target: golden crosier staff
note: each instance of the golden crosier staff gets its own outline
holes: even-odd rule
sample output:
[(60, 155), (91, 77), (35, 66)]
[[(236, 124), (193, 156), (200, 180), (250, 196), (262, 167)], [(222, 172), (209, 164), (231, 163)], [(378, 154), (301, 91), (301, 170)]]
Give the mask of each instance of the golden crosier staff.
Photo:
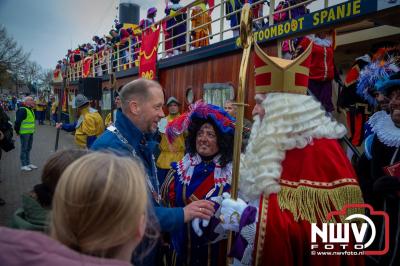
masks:
[[(247, 72), (251, 48), (253, 40), (252, 27), (252, 16), (250, 4), (246, 3), (243, 7), (241, 14), (240, 29), (240, 37), (241, 45), (243, 49), (243, 53), (241, 63), (239, 75), (239, 83), (237, 95), (237, 102), (234, 104), (237, 105), (237, 114), (236, 119), (234, 140), (233, 163), (232, 175), (231, 190), (231, 198), (235, 200), (237, 199), (238, 189), (239, 174), (240, 158), (242, 141), (243, 125), (244, 109), (245, 105), (244, 100), (245, 89), (247, 78)], [(228, 252), (230, 251), (232, 244), (232, 233), (230, 233), (228, 240)]]
[(109, 74), (110, 79), (109, 82), (110, 80), (111, 96), (111, 111), (110, 109), (111, 115), (111, 122), (114, 123), (115, 123), (114, 118), (113, 111), (114, 113), (113, 105), (114, 107), (114, 99), (113, 94), (114, 96), (116, 91), (117, 93), (117, 84), (115, 72), (114, 73), (113, 66), (110, 75)]

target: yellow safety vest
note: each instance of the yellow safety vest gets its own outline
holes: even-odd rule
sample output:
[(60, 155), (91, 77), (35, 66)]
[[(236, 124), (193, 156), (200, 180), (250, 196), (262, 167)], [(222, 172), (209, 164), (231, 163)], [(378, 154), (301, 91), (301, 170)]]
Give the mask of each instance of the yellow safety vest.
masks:
[(33, 134), (35, 131), (35, 116), (33, 111), (28, 108), (24, 107), (20, 107), (23, 108), (26, 110), (26, 117), (21, 123), (19, 134), (21, 135), (24, 134)]

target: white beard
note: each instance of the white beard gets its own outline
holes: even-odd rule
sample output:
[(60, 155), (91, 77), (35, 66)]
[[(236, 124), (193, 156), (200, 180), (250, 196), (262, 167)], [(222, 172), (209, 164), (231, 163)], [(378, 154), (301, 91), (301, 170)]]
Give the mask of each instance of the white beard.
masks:
[(327, 117), (320, 104), (310, 96), (284, 93), (269, 93), (262, 104), (266, 111), (265, 115), (262, 121), (256, 116), (247, 148), (245, 154), (241, 156), (240, 167), (240, 179), (239, 190), (240, 196), (246, 200), (254, 200), (259, 198), (263, 193), (267, 196), (273, 193), (278, 193), (280, 190), (279, 180), (282, 172), (282, 162), (285, 158), (286, 151), (296, 148), (303, 148), (312, 142), (313, 139), (324, 138), (335, 139), (343, 137), (346, 133), (346, 129), (341, 125)]

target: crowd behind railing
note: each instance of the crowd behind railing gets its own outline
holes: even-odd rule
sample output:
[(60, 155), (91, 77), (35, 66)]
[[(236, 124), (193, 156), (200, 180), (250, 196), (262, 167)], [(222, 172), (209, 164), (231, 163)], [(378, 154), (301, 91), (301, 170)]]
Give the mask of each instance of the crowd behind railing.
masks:
[[(142, 39), (142, 32), (155, 25), (161, 27), (161, 36), (158, 48), (158, 58), (166, 58), (178, 55), (210, 44), (212, 39), (214, 43), (239, 35), (239, 25), (242, 6), (247, 2), (251, 4), (253, 16), (253, 26), (254, 30), (286, 20), (304, 15), (310, 11), (306, 6), (317, 0), (284, 0), (279, 2), (274, 0), (220, 0), (218, 4), (211, 0), (205, 0), (195, 1), (185, 6), (181, 5), (180, 0), (171, 0), (167, 5), (164, 11), (166, 16), (158, 21), (154, 21), (158, 10), (154, 7), (147, 9), (147, 17), (141, 20), (139, 25), (129, 24), (122, 24), (115, 20), (115, 24), (108, 34), (101, 37), (93, 35), (92, 42), (80, 45), (75, 49), (69, 49), (65, 59), (59, 60), (54, 73), (55, 78), (62, 73), (69, 80), (76, 80), (82, 77), (100, 77), (104, 75), (138, 66), (140, 58), (139, 56)], [(284, 44), (282, 48), (284, 53), (290, 49), (290, 44)], [(220, 11), (220, 13), (214, 20), (210, 14)], [(225, 21), (229, 21), (229, 26), (225, 26)]]

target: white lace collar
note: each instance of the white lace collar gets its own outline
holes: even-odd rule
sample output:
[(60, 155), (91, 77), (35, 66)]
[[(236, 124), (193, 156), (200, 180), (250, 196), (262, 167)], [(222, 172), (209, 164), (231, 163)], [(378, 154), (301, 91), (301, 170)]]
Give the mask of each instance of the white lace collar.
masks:
[(388, 114), (384, 111), (380, 111), (372, 115), (368, 122), (371, 126), (374, 133), (376, 133), (379, 140), (384, 144), (390, 147), (400, 147), (400, 129), (395, 126), (391, 118), (390, 114)]
[(332, 40), (330, 40), (330, 37), (324, 38), (326, 39), (322, 39), (318, 37), (317, 37), (313, 34), (307, 37), (314, 42), (314, 44), (324, 47), (331, 47), (332, 45)]
[[(202, 162), (201, 156), (197, 154), (194, 156), (190, 156), (190, 154), (186, 154), (183, 159), (178, 162), (175, 170), (176, 170), (179, 177), (179, 181), (183, 184), (186, 185), (190, 184), (194, 171), (195, 167)], [(218, 155), (214, 157), (213, 161), (215, 165), (214, 174), (214, 182), (216, 186), (223, 186), (226, 184), (231, 182), (232, 170), (232, 162), (228, 163), (225, 167), (222, 168), (219, 162), (221, 156)]]

